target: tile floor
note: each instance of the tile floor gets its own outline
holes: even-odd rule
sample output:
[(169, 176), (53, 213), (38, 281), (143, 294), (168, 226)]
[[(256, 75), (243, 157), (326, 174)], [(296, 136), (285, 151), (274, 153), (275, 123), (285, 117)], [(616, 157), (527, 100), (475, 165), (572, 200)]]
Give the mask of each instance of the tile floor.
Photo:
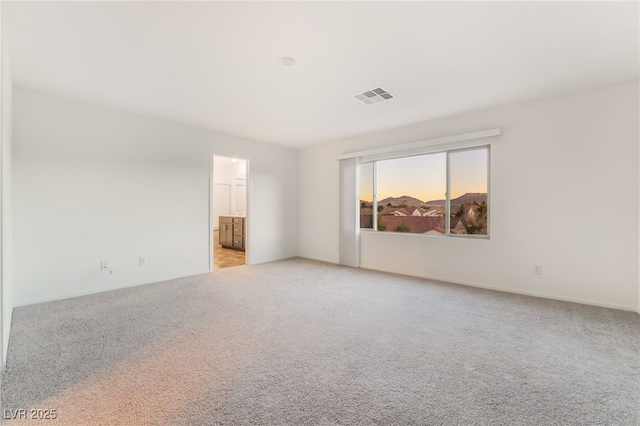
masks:
[(244, 265), (246, 264), (246, 256), (244, 251), (242, 251), (224, 248), (219, 244), (219, 234), (217, 228), (214, 232), (214, 248), (213, 252), (214, 270), (230, 267)]

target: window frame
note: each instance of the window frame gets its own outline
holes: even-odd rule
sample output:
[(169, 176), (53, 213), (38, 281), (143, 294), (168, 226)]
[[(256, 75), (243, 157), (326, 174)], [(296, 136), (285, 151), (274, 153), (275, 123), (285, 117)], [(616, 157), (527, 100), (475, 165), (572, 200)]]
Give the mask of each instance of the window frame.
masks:
[[(360, 177), (360, 166), (363, 164), (373, 164), (373, 180), (372, 184), (373, 192), (373, 209), (372, 228), (360, 228), (360, 216), (358, 215), (358, 224), (357, 228), (360, 232), (390, 234), (399, 234), (393, 232), (379, 231), (377, 218), (378, 198), (377, 191), (378, 177), (377, 162), (382, 161), (444, 153), (446, 156), (446, 181), (445, 204), (445, 233), (441, 235), (410, 233), (400, 233), (404, 235), (441, 238), (443, 237), (481, 239), (490, 240), (491, 230), (491, 148), (491, 142), (457, 148), (427, 150), (417, 153), (398, 153), (381, 156), (377, 155), (373, 158), (359, 157), (357, 162), (358, 170), (357, 176)], [(485, 149), (487, 152), (487, 159), (486, 163), (487, 173), (487, 213), (487, 234), (452, 234), (450, 229), (451, 221), (451, 154), (454, 153), (471, 151)], [(358, 187), (356, 192), (360, 197), (360, 182), (358, 178)]]

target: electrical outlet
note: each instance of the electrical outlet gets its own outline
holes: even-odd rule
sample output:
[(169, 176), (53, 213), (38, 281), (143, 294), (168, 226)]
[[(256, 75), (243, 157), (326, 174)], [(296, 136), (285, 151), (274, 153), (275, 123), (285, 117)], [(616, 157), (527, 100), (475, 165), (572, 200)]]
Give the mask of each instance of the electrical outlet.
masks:
[(114, 273), (108, 265), (106, 261), (101, 261), (100, 264), (100, 271), (109, 271), (109, 273), (110, 275)]
[(542, 266), (540, 265), (535, 265), (534, 268), (533, 273), (537, 275), (541, 275), (542, 273)]
[(139, 265), (141, 266), (145, 266), (146, 264), (146, 258), (144, 257), (139, 257)]

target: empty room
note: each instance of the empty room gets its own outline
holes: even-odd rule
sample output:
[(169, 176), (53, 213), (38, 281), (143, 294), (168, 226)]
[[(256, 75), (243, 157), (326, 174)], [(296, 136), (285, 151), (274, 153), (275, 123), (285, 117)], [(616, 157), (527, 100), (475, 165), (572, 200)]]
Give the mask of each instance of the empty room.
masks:
[(640, 2), (363, 2), (1, 1), (0, 190), (0, 406), (3, 425), (640, 425)]

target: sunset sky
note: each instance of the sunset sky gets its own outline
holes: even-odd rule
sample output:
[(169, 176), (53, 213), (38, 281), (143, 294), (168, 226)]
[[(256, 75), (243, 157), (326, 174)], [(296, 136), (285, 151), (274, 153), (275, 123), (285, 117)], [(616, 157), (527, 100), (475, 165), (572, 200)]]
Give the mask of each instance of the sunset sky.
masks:
[[(407, 195), (426, 201), (445, 199), (446, 183), (446, 153), (439, 153), (427, 155), (380, 161), (378, 163), (378, 200), (390, 197), (396, 197)], [(452, 198), (456, 198), (468, 192), (487, 193), (487, 148), (451, 153), (451, 180)], [(371, 201), (373, 197), (372, 164), (361, 164), (360, 195), (361, 200)]]

